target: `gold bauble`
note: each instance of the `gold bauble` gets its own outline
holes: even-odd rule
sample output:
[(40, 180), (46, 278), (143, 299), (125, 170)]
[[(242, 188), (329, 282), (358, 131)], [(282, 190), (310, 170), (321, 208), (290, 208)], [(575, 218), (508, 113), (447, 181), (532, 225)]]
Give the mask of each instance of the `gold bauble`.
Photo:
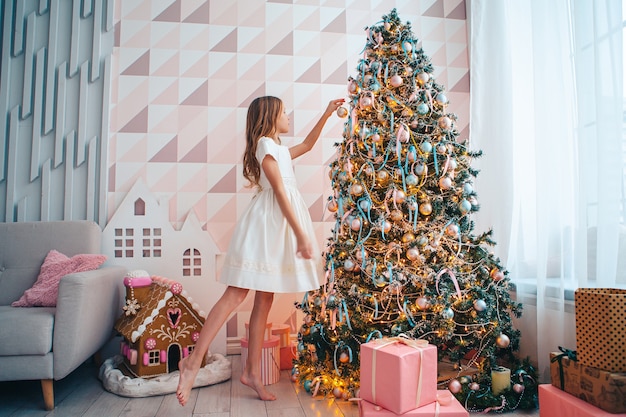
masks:
[(415, 238), (414, 234), (410, 232), (403, 234), (401, 241), (402, 240), (403, 243), (408, 243), (412, 242)]
[(419, 209), (420, 214), (427, 216), (431, 214), (432, 212), (432, 205), (429, 203), (428, 202), (420, 204)]
[(391, 211), (390, 216), (391, 220), (395, 221), (399, 221), (403, 219), (403, 215), (402, 211), (396, 209)]

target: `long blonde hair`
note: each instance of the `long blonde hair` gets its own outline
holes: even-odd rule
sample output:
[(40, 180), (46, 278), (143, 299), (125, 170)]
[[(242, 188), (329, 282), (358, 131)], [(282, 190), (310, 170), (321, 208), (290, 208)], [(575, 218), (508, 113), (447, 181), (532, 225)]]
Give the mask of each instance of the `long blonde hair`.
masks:
[(276, 132), (276, 125), (279, 117), (283, 109), (283, 103), (279, 98), (271, 96), (262, 96), (253, 100), (248, 109), (246, 124), (246, 148), (243, 157), (243, 175), (250, 183), (250, 187), (259, 186), (259, 182), (261, 171), (261, 167), (259, 162), (256, 157), (258, 139), (264, 136), (272, 137)]

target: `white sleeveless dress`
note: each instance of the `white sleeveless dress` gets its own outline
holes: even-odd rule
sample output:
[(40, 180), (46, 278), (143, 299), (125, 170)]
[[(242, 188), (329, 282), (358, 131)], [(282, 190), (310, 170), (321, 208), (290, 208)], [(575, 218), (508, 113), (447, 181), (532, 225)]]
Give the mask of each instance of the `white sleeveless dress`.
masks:
[(288, 147), (275, 143), (271, 138), (261, 137), (257, 145), (256, 157), (260, 164), (266, 155), (271, 155), (278, 163), (287, 195), (297, 219), (312, 242), (314, 258), (309, 260), (296, 257), (297, 241), (292, 229), (281, 211), (272, 188), (262, 169), (259, 183), (262, 189), (257, 192), (236, 225), (224, 262), (219, 281), (231, 286), (276, 293), (288, 293), (301, 292), (318, 289), (322, 281), (322, 262), (321, 255), (308, 209), (297, 187), (291, 156)]

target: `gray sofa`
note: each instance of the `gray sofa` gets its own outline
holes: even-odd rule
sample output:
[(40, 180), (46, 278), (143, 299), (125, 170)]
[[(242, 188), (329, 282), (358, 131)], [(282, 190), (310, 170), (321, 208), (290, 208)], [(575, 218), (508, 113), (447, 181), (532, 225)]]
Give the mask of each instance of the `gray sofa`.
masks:
[(123, 300), (123, 278), (127, 270), (119, 266), (110, 266), (110, 257), (99, 269), (67, 275), (61, 279), (56, 307), (12, 307), (11, 303), (19, 299), (26, 289), (30, 288), (37, 279), (41, 266), (49, 251), (54, 249), (69, 257), (79, 254), (101, 254), (101, 229), (96, 223), (88, 221), (54, 221), (44, 222), (0, 223), (0, 381), (29, 380), (41, 380), (45, 409), (54, 409), (53, 380), (62, 379), (93, 355), (113, 336), (113, 324), (119, 314)]

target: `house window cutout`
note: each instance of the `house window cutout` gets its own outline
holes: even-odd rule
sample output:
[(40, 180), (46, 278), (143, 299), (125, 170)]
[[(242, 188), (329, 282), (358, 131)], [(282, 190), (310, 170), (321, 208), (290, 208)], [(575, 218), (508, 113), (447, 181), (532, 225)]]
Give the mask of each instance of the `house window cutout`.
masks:
[(197, 249), (186, 249), (183, 255), (183, 270), (182, 272), (183, 276), (201, 276), (202, 272), (202, 261), (200, 251)]
[(161, 247), (162, 249), (162, 242), (161, 238), (162, 232), (161, 228), (142, 228), (142, 255), (144, 258), (148, 258), (152, 257), (156, 258), (160, 258), (162, 254)]
[(115, 228), (115, 239), (114, 244), (115, 248), (114, 252), (116, 258), (132, 258), (134, 255), (134, 229), (130, 228)]
[(148, 352), (149, 356), (148, 361), (148, 366), (156, 366), (160, 364), (160, 352), (157, 348), (157, 350), (152, 350)]
[(134, 206), (134, 214), (137, 216), (145, 216), (145, 201), (140, 198), (135, 201)]

